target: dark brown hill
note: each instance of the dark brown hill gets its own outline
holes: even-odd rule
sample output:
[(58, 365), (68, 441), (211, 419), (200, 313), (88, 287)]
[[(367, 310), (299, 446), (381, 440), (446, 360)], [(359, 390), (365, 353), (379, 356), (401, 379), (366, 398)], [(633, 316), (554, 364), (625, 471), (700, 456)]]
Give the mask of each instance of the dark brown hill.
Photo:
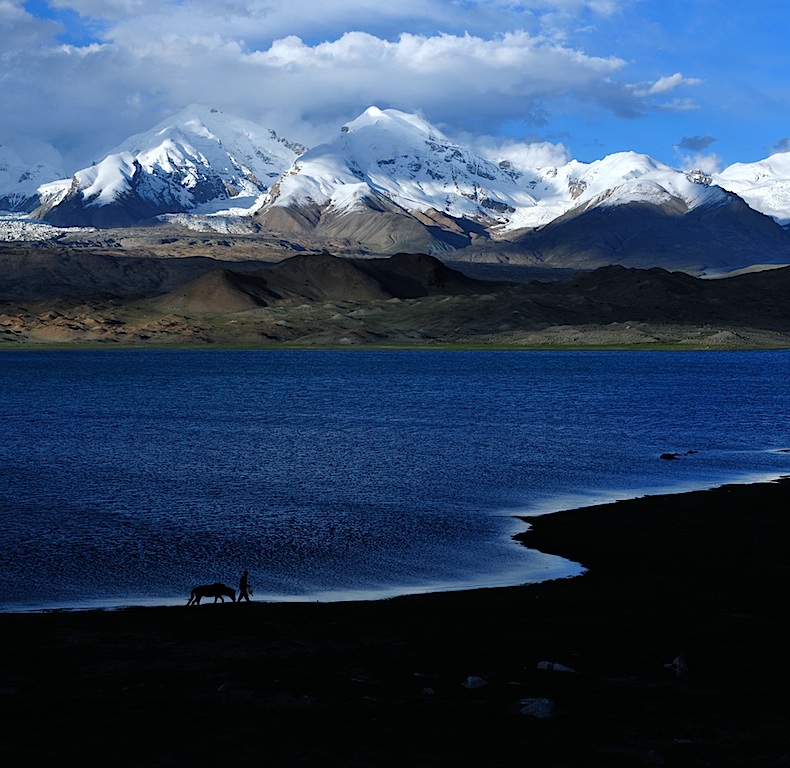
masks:
[[(82, 298), (48, 298), (39, 302), (7, 302), (0, 304), (0, 343), (245, 344), (297, 344), (305, 346), (396, 343), (450, 343), (522, 345), (628, 345), (661, 343), (718, 347), (790, 347), (790, 267), (711, 280), (656, 268), (647, 270), (610, 266), (559, 281), (510, 284), (472, 279), (429, 256), (409, 253), (381, 259), (345, 259), (321, 254), (297, 256), (247, 273), (215, 268), (223, 263), (210, 260), (214, 269), (154, 298), (118, 298), (86, 291)], [(121, 259), (109, 260), (113, 282), (123, 279), (116, 271)], [(142, 260), (127, 259), (137, 282)], [(94, 277), (82, 276), (85, 285), (96, 285)], [(87, 265), (80, 259), (71, 271)]]
[(434, 257), (422, 254), (399, 254), (385, 259), (351, 260), (324, 254), (295, 256), (247, 274), (241, 274), (222, 269), (202, 276), (175, 290), (151, 300), (150, 305), (160, 309), (185, 313), (228, 312), (252, 309), (277, 303), (341, 301), (355, 303), (362, 303), (393, 298), (416, 298), (437, 295), (469, 295), (492, 292), (502, 285), (473, 279), (445, 265)]
[[(216, 258), (199, 255), (171, 258), (160, 256), (148, 249), (143, 253), (108, 248), (10, 243), (0, 243), (0, 301), (32, 301), (65, 297), (80, 298), (95, 294), (111, 294), (122, 297), (154, 296), (177, 288), (201, 275), (232, 263), (232, 269), (239, 272), (257, 269), (264, 264), (263, 260), (224, 262)], [(194, 248), (197, 253), (204, 249)]]
[(233, 312), (264, 307), (280, 298), (268, 288), (265, 280), (254, 275), (237, 273), (226, 269), (219, 269), (203, 275), (181, 287), (164, 295), (150, 300), (150, 305), (162, 310), (187, 314), (223, 311)]
[(472, 295), (491, 292), (498, 286), (487, 281), (471, 278), (459, 271), (451, 268), (434, 257), (423, 254), (401, 253), (385, 259), (360, 260), (356, 262), (359, 268), (374, 278), (390, 294), (399, 298), (416, 298), (432, 295)]
[(360, 269), (357, 262), (325, 254), (313, 255), (298, 255), (255, 271), (255, 275), (266, 282), (281, 298), (297, 298), (313, 301), (340, 301), (365, 302), (393, 297), (375, 278)]
[(776, 269), (714, 280), (696, 278), (682, 272), (671, 272), (658, 268), (643, 270), (609, 265), (589, 273), (580, 273), (566, 280), (550, 283), (532, 283), (519, 290), (531, 301), (539, 300), (545, 308), (549, 303), (556, 318), (594, 323), (634, 321), (693, 324), (722, 323), (769, 329), (786, 329), (790, 320), (790, 267)]

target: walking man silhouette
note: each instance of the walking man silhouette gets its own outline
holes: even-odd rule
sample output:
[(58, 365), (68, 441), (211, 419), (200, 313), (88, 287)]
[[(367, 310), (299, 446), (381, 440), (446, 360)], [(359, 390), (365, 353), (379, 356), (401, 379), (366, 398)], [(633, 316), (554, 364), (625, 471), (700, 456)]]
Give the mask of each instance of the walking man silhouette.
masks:
[(249, 584), (248, 576), (248, 572), (246, 569), (242, 575), (240, 580), (238, 602), (240, 603), (243, 599), (250, 603), (250, 595), (252, 591)]

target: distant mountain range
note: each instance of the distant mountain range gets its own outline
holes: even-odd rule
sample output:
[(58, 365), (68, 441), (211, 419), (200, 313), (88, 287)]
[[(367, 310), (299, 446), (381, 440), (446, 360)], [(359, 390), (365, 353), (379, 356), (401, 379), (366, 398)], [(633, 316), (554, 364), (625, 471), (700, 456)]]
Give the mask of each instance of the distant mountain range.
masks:
[(711, 177), (699, 171), (685, 173), (636, 152), (618, 153), (589, 164), (572, 161), (560, 167), (524, 168), (452, 141), (418, 115), (372, 107), (343, 127), (333, 141), (310, 149), (278, 136), (274, 131), (196, 104), (125, 143), (98, 163), (65, 179), (43, 164), (29, 169), (10, 148), (0, 147), (0, 207), (58, 226), (124, 227), (165, 221), (191, 228), (243, 233), (281, 233), (291, 242), (325, 243), (326, 249), (363, 255), (401, 252), (452, 253), (455, 261), (487, 261), (588, 268), (614, 263), (637, 267), (656, 266), (699, 272), (736, 269), (755, 264), (790, 263), (790, 187), (790, 152), (776, 154), (758, 163), (734, 165)]

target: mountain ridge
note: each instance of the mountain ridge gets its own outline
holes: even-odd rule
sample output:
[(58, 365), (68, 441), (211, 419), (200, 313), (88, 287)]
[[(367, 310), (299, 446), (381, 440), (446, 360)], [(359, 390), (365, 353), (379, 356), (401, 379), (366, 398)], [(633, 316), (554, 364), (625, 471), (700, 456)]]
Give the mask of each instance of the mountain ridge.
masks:
[[(712, 177), (699, 171), (683, 172), (637, 152), (619, 152), (588, 164), (572, 160), (560, 167), (521, 169), (505, 158), (494, 159), (452, 140), (421, 117), (393, 109), (368, 108), (327, 143), (308, 149), (257, 125), (196, 104), (146, 132), (129, 138), (100, 162), (67, 178), (37, 186), (38, 204), (30, 216), (57, 226), (121, 227), (175, 225), (192, 229), (277, 234), (299, 241), (324, 242), (329, 250), (385, 255), (405, 251), (457, 256), (460, 261), (513, 259), (518, 262), (589, 268), (612, 262), (644, 266), (658, 265), (695, 271), (744, 268), (756, 263), (790, 262), (790, 232), (779, 225), (790, 220), (790, 153), (779, 153), (757, 164), (737, 164)], [(12, 198), (21, 209), (31, 208), (30, 199)]]

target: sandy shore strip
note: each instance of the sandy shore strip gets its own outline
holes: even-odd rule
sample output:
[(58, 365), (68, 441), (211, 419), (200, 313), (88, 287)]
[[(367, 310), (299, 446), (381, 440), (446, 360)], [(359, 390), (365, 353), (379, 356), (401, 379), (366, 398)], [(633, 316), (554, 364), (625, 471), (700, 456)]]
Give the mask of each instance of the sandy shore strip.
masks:
[(737, 767), (790, 765), (790, 663), (787, 652), (786, 610), (789, 581), (790, 479), (639, 499), (530, 518), (531, 529), (519, 536), (528, 546), (582, 563), (588, 570), (583, 576), (528, 586), (411, 596), (375, 602), (230, 604), (31, 614), (0, 614), (4, 652), (0, 666), (3, 754), (8, 765), (76, 763), (121, 766), (512, 766), (521, 765), (588, 768), (644, 765)]

